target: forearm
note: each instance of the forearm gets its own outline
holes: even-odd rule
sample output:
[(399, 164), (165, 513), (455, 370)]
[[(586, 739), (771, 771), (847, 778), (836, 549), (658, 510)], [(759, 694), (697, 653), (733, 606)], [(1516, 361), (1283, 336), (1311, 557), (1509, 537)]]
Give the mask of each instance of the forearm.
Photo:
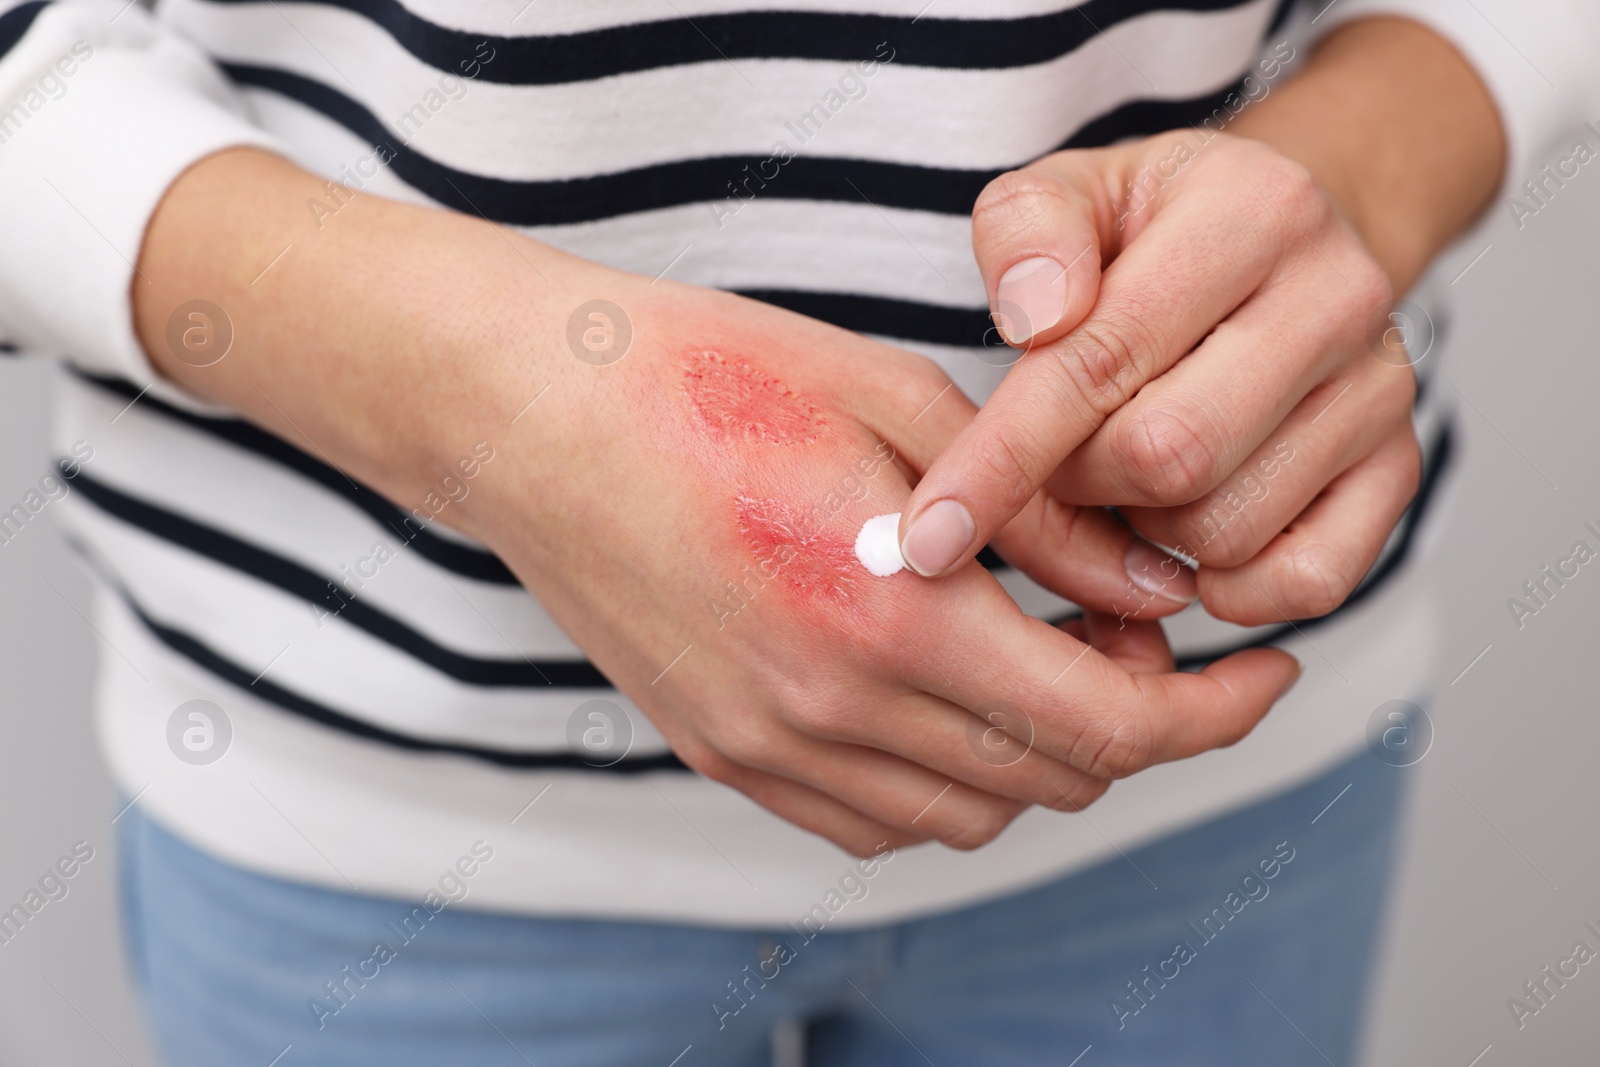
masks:
[[(409, 506), (436, 484), (441, 468), (470, 453), (484, 425), (504, 426), (560, 367), (553, 356), (572, 301), (565, 287), (596, 268), (476, 220), (341, 189), (269, 153), (243, 149), (208, 156), (171, 187), (148, 227), (132, 290), (138, 335), (158, 371), (197, 396), (224, 405)], [(221, 307), (233, 338), (223, 359), (205, 345), (205, 320), (189, 320), (183, 306), (199, 298)], [(186, 347), (182, 333), (193, 325), (199, 329)], [(483, 389), (489, 379), (505, 387)]]
[(1300, 75), (1239, 116), (1229, 132), (1266, 143), (1309, 168), (1352, 223), (1391, 280), (1397, 294), (1406, 291), (1435, 256), (1477, 218), (1500, 183), (1505, 164), (1505, 136), (1495, 104), (1477, 73), (1450, 44), (1419, 24), (1402, 19), (1376, 18), (1355, 22), (1334, 32), (1319, 48)]

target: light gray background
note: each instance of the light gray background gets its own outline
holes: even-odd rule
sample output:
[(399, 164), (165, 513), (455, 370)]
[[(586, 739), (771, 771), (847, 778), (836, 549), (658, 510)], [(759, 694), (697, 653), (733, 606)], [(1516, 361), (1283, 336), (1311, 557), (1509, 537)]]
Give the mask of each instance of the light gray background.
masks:
[[(1449, 527), (1434, 561), (1450, 610), (1434, 748), (1411, 773), (1416, 787), (1367, 1033), (1365, 1063), (1450, 1066), (1594, 1062), (1600, 1038), (1600, 963), (1590, 965), (1519, 1033), (1505, 1004), (1525, 982), (1569, 952), (1588, 919), (1600, 926), (1600, 724), (1595, 721), (1597, 638), (1600, 634), (1600, 565), (1588, 567), (1519, 632), (1505, 604), (1542, 567), (1567, 554), (1588, 520), (1600, 524), (1600, 435), (1594, 412), (1600, 381), (1596, 280), (1600, 275), (1600, 171), (1589, 168), (1518, 232), (1502, 202), (1495, 225), (1459, 255), (1446, 280), (1487, 244), (1492, 247), (1451, 288), (1457, 303), (1446, 389), (1460, 406), (1466, 446)], [(46, 519), (0, 550), (0, 905), (10, 906), (77, 839), (97, 850), (64, 900), (48, 905), (12, 944), (0, 945), (0, 1065), (26, 1067), (48, 1063), (146, 1066), (154, 1063), (123, 969), (114, 906), (113, 792), (96, 754), (88, 712), (95, 634), (80, 613), (89, 588)], [(0, 502), (16, 502), (47, 468), (48, 381), (43, 367), (0, 360)]]

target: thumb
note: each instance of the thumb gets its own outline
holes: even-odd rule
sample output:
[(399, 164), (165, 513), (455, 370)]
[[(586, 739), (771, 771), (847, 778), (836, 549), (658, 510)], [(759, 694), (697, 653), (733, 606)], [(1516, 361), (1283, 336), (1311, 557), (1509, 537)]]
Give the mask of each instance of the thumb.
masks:
[(1103, 262), (1101, 233), (1110, 219), (1109, 207), (1092, 193), (1103, 152), (1061, 152), (1025, 169), (1005, 173), (988, 184), (975, 203), (971, 222), (974, 254), (984, 280), (992, 316), (1000, 336), (1012, 346), (1024, 349), (1058, 339), (1083, 320), (1096, 301)]
[(904, 513), (900, 530), (902, 554), (914, 571), (928, 577), (944, 575), (964, 564), (1021, 510), (1077, 441), (1063, 442), (1059, 424), (1050, 432), (1031, 432), (1060, 422), (1058, 390), (1028, 390), (1018, 377), (1038, 377), (1028, 351), (1063, 337), (1087, 317), (1098, 297), (1104, 249), (1113, 242), (1110, 209), (1092, 193), (1092, 173), (1105, 163), (1100, 152), (1063, 152), (1025, 169), (1004, 174), (985, 187), (973, 210), (973, 242), (997, 329), (1023, 362), (995, 392), (1001, 410), (980, 412), (975, 423), (963, 431), (952, 453), (933, 465), (933, 476), (918, 486)]

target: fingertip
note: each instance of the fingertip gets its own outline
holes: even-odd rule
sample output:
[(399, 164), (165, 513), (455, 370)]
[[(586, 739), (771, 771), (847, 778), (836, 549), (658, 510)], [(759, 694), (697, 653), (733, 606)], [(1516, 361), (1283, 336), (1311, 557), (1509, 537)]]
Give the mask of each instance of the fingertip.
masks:
[(1007, 344), (1019, 348), (1045, 335), (1061, 322), (1066, 313), (1070, 284), (1067, 267), (1051, 256), (1031, 256), (1012, 265), (1003, 273), (997, 285), (992, 319)]
[(1008, 345), (1026, 352), (1060, 339), (1081, 324), (1096, 302), (1099, 286), (1099, 260), (1087, 254), (1092, 248), (1085, 248), (1067, 264), (1050, 256), (1034, 256), (1020, 261), (1007, 269), (996, 285), (991, 312), (995, 330)]
[(1287, 694), (1298, 682), (1303, 674), (1303, 665), (1298, 658), (1282, 650), (1277, 650), (1283, 652), (1284, 657), (1288, 660), (1289, 669), (1285, 679), (1278, 690), (1274, 698), (1274, 702)]
[(946, 574), (972, 550), (977, 533), (976, 523), (967, 507), (957, 499), (945, 498), (934, 502), (907, 520), (900, 541), (901, 555), (911, 569), (921, 576), (931, 578)]
[(1009, 345), (1022, 347), (1053, 340), (1072, 328), (1095, 302), (1102, 264), (1100, 230), (1094, 198), (1084, 193), (1085, 186), (1098, 188), (1097, 167), (1080, 157), (1076, 166), (1062, 153), (1036, 165), (1005, 173), (992, 180), (979, 195), (972, 211), (974, 253), (986, 283), (996, 328)]
[(1299, 679), (1302, 669), (1299, 660), (1284, 650), (1274, 647), (1262, 647), (1236, 652), (1212, 663), (1202, 670), (1202, 674), (1211, 678), (1242, 703), (1252, 705), (1264, 704), (1269, 707), (1291, 689)]
[(1199, 587), (1195, 571), (1149, 542), (1136, 535), (1130, 539), (1123, 563), (1128, 579), (1137, 589), (1151, 597), (1158, 606), (1164, 601), (1166, 606), (1174, 610), (1182, 610), (1199, 597)]
[(1143, 539), (1105, 508), (1084, 508), (1063, 504), (1048, 493), (1039, 493), (988, 542), (1010, 564), (1049, 591), (1088, 610), (1109, 615), (1118, 625), (1151, 622), (1185, 611), (1199, 596), (1193, 569)]

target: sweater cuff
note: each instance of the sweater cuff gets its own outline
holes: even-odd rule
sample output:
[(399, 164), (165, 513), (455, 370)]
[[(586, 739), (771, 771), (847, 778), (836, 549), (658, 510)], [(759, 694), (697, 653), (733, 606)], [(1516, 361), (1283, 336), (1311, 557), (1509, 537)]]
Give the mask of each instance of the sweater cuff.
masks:
[[(135, 48), (92, 44), (93, 29), (70, 25), (84, 16), (64, 6), (43, 8), (34, 25), (6, 56), (6, 91), (19, 105), (0, 115), (0, 223), (6, 235), (6, 255), (0, 258), (0, 315), (13, 342), (26, 349), (58, 355), (91, 372), (118, 375), (151, 386), (151, 393), (193, 407), (194, 400), (155, 374), (133, 329), (131, 294), (145, 228), (168, 187), (192, 164), (222, 149), (246, 144), (281, 151), (275, 141), (248, 121), (236, 92), (190, 44), (172, 35), (152, 36)], [(54, 17), (67, 25), (46, 26)]]

